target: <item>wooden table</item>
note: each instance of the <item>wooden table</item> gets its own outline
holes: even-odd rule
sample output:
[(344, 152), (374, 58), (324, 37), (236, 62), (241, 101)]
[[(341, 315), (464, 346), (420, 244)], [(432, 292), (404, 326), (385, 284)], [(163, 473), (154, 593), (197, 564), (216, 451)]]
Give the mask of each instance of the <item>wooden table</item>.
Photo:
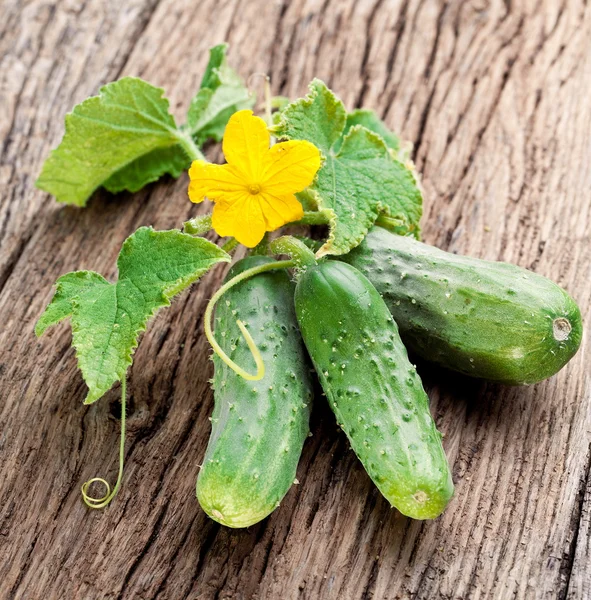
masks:
[[(274, 93), (301, 97), (314, 75), (323, 79), (351, 106), (371, 107), (415, 145), (414, 156), (425, 186), (424, 240), (443, 248), (484, 258), (509, 260), (556, 280), (578, 300), (589, 327), (591, 287), (591, 10), (585, 1), (287, 0), (92, 0), (5, 0), (0, 11), (0, 259), (0, 597), (26, 599), (202, 599), (591, 598), (591, 385), (587, 336), (579, 353), (560, 374), (539, 385), (518, 389), (483, 383), (419, 364), (453, 469), (457, 495), (444, 516), (433, 522), (413, 522), (391, 509), (370, 482), (319, 396), (295, 486), (272, 517), (246, 531), (229, 530), (208, 519), (195, 501), (194, 484), (210, 430), (209, 349), (202, 332), (203, 308), (225, 271), (221, 266), (155, 318), (144, 336), (131, 369), (126, 473), (122, 490), (107, 511), (89, 511), (80, 500), (80, 483), (97, 474), (115, 478), (120, 409), (118, 387), (89, 409), (81, 404), (86, 389), (78, 372), (67, 324), (36, 340), (32, 329), (60, 273), (91, 268), (112, 278), (120, 243), (141, 224), (167, 230), (205, 209), (187, 202), (187, 176), (158, 183), (135, 195), (97, 193), (86, 210), (61, 206), (33, 186), (43, 161), (62, 136), (64, 114), (104, 84), (124, 75), (137, 75), (166, 88), (174, 114), (183, 115), (202, 75), (210, 45), (228, 40), (231, 62), (246, 77), (258, 71), (271, 74)], [(219, 150), (211, 148), (208, 156), (219, 161)]]

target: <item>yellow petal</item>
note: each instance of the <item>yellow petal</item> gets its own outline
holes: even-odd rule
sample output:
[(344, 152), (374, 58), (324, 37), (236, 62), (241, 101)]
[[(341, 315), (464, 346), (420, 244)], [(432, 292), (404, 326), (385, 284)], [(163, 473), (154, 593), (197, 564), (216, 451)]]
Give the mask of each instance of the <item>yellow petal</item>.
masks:
[(293, 194), (289, 194), (280, 196), (274, 196), (267, 193), (263, 193), (256, 196), (259, 200), (262, 212), (264, 215), (267, 231), (273, 231), (287, 223), (299, 220), (303, 217), (304, 212), (301, 204)]
[(301, 191), (311, 184), (321, 164), (321, 155), (319, 149), (309, 142), (301, 140), (294, 140), (280, 143), (273, 146), (268, 152), (265, 158), (265, 168), (262, 183), (263, 191), (278, 195), (291, 194)]
[(188, 190), (189, 197), (192, 202), (199, 203), (206, 197), (215, 200), (222, 198), (229, 199), (236, 194), (244, 192), (245, 188), (245, 184), (233, 168), (229, 165), (217, 165), (204, 162), (204, 161), (197, 160), (193, 162), (189, 171), (190, 182)]
[(270, 136), (264, 120), (253, 115), (252, 110), (242, 110), (233, 114), (226, 127), (223, 139), (223, 151), (227, 162), (238, 170), (248, 183), (255, 183), (260, 182), (263, 169), (263, 161), (269, 150)]
[(219, 200), (214, 206), (212, 218), (212, 225), (215, 231), (221, 236), (230, 236), (235, 237), (237, 241), (250, 248), (254, 247), (261, 241), (265, 233), (265, 220), (259, 203), (252, 194), (244, 193), (233, 201)]

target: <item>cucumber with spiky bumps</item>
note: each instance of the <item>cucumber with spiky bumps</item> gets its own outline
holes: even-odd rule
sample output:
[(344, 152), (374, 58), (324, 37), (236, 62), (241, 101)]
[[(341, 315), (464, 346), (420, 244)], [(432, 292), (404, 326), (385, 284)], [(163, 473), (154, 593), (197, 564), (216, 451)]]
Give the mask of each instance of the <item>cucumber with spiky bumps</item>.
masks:
[[(238, 364), (246, 366), (252, 362), (252, 356), (236, 324), (238, 318), (244, 323), (258, 346), (266, 367), (265, 376), (259, 381), (247, 381), (230, 369), (218, 356), (214, 354), (214, 410), (212, 416), (212, 432), (197, 482), (197, 497), (204, 511), (213, 519), (229, 527), (247, 527), (265, 518), (276, 508), (294, 482), (303, 444), (309, 432), (309, 416), (312, 397), (311, 368), (298, 330), (293, 301), (294, 287), (286, 271), (274, 271), (255, 276), (238, 284), (227, 292), (216, 309), (215, 324), (216, 337), (224, 351)], [(249, 268), (273, 261), (269, 257), (251, 256), (238, 262), (229, 273), (230, 278)]]
[(418, 519), (436, 518), (443, 510), (453, 495), (453, 483), (439, 433), (429, 412), (429, 401), (415, 368), (409, 361), (394, 321), (382, 298), (365, 276), (349, 265), (336, 261), (326, 261), (309, 267), (301, 274), (296, 287), (295, 306), (301, 332), (325, 393), (340, 425), (349, 438), (352, 447), (372, 479), (385, 497), (403, 514)]
[(574, 300), (561, 288), (547, 278), (512, 264), (488, 261), (452, 254), (407, 237), (398, 236), (376, 226), (360, 245), (343, 259), (364, 273), (382, 295), (397, 323), (404, 343), (418, 355), (443, 366), (472, 376), (509, 384), (531, 384), (552, 376), (562, 368), (578, 350), (582, 336), (581, 314)]

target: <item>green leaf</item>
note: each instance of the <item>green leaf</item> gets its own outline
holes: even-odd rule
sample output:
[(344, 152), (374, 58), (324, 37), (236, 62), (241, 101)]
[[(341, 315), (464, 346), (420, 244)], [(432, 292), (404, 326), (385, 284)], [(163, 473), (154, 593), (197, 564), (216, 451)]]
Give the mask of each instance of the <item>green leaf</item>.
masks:
[(56, 283), (57, 287), (53, 299), (37, 322), (35, 328), (35, 332), (37, 336), (41, 336), (46, 330), (49, 327), (72, 315), (72, 300), (78, 296), (89, 290), (95, 289), (97, 286), (108, 283), (100, 274), (90, 271), (78, 271), (69, 273), (60, 277)]
[(181, 145), (176, 145), (162, 149), (157, 149), (137, 159), (111, 176), (101, 185), (111, 193), (118, 193), (122, 191), (137, 192), (148, 184), (156, 181), (165, 174), (177, 178), (190, 166), (191, 160)]
[[(378, 117), (374, 111), (367, 109), (356, 109), (348, 114), (344, 134), (346, 135), (350, 129), (356, 125), (361, 125), (373, 132), (378, 134), (384, 141), (389, 149), (392, 156), (396, 159), (404, 163), (412, 173), (420, 190), (420, 178), (411, 159), (413, 144), (409, 141), (404, 141), (396, 134), (390, 130), (382, 120)], [(341, 146), (337, 144), (336, 151)], [(416, 235), (420, 232), (415, 231)]]
[(86, 271), (68, 273), (57, 280), (55, 295), (36, 325), (36, 334), (41, 336), (46, 329), (67, 317), (71, 317), (73, 341), (81, 371), (89, 390), (85, 403), (93, 403), (108, 391), (114, 383), (122, 379), (132, 361), (132, 354), (148, 321), (158, 309), (169, 305), (171, 298), (197, 280), (217, 262), (230, 262), (230, 255), (204, 238), (194, 237), (176, 230), (159, 232), (143, 226), (124, 242), (118, 260), (119, 278), (112, 284), (97, 273)]
[[(420, 178), (411, 159), (413, 147), (412, 142), (403, 140), (396, 134), (390, 130), (382, 120), (378, 117), (374, 111), (367, 109), (356, 109), (348, 114), (344, 134), (346, 135), (351, 128), (356, 125), (360, 125), (379, 135), (383, 139), (394, 158), (406, 164), (406, 167), (411, 170), (419, 188), (420, 188)], [(341, 144), (337, 144), (334, 150), (338, 150)]]
[(65, 134), (59, 146), (49, 156), (36, 183), (37, 187), (54, 195), (59, 202), (83, 206), (94, 191), (114, 176), (117, 183), (107, 184), (113, 189), (122, 189), (128, 185), (124, 178), (125, 166), (134, 172), (130, 186), (136, 188), (138, 180), (135, 167), (128, 167), (135, 161), (150, 154), (151, 178), (159, 169), (161, 174), (170, 170), (170, 152), (164, 154), (166, 164), (157, 168), (160, 155), (157, 151), (168, 149), (181, 143), (186, 147), (194, 144), (176, 128), (174, 119), (170, 114), (168, 100), (163, 97), (163, 90), (137, 78), (127, 77), (100, 88), (98, 96), (89, 98), (76, 106), (66, 117)]
[[(393, 150), (395, 153), (399, 150), (401, 140), (398, 136), (388, 129), (384, 122), (380, 119), (374, 111), (367, 109), (357, 109), (348, 113), (344, 133), (345, 136), (353, 126), (360, 125), (379, 135), (384, 141), (389, 149)], [(340, 149), (340, 143), (337, 143), (335, 150)]]
[(236, 72), (228, 66), (226, 60), (227, 44), (221, 44), (210, 49), (210, 59), (200, 86), (200, 90), (193, 99), (188, 112), (186, 128), (200, 146), (208, 139), (221, 140), (227, 123), (231, 115), (236, 111), (252, 107), (254, 103), (254, 98)]
[(49, 156), (36, 183), (37, 187), (54, 195), (59, 202), (83, 206), (95, 190), (101, 186), (114, 193), (126, 190), (134, 192), (166, 174), (177, 177), (189, 166), (192, 160), (203, 157), (198, 147), (209, 139), (221, 140), (227, 121), (235, 111), (253, 106), (254, 99), (236, 72), (226, 64), (227, 44), (222, 44), (210, 49), (210, 58), (198, 93), (191, 103), (186, 127), (178, 128), (169, 110), (168, 100), (163, 95), (164, 91), (138, 78), (127, 77), (100, 88), (98, 96), (90, 98), (75, 107), (66, 117), (66, 131), (61, 143)]
[(314, 80), (310, 85), (310, 93), (305, 97), (287, 106), (281, 114), (281, 119), (274, 129), (275, 134), (284, 139), (297, 139), (310, 141), (320, 149), (325, 159), (314, 183), (306, 190), (306, 194), (315, 196), (318, 210), (325, 212), (330, 220), (330, 235), (318, 254), (344, 254), (359, 244), (380, 214), (399, 219), (406, 231), (418, 234), (422, 208), (422, 194), (411, 168), (391, 154), (382, 136), (360, 124), (353, 124), (347, 128), (347, 115), (343, 104), (320, 80)]

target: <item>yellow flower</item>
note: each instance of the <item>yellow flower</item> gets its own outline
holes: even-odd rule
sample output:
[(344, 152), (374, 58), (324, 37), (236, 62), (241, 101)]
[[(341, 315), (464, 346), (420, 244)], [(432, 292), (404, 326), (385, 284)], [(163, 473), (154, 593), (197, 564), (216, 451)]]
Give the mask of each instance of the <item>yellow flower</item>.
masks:
[(207, 197), (215, 203), (212, 218), (212, 226), (220, 236), (232, 236), (247, 247), (254, 247), (261, 241), (266, 231), (273, 231), (285, 224), (303, 218), (303, 208), (294, 195), (311, 184), (321, 163), (320, 151), (308, 141), (290, 141), (279, 143), (269, 148), (270, 136), (265, 122), (247, 109), (235, 113), (228, 122), (223, 139), (223, 150), (227, 164), (217, 165), (198, 160), (194, 161), (189, 171), (190, 181), (188, 193), (192, 202), (200, 203)]

